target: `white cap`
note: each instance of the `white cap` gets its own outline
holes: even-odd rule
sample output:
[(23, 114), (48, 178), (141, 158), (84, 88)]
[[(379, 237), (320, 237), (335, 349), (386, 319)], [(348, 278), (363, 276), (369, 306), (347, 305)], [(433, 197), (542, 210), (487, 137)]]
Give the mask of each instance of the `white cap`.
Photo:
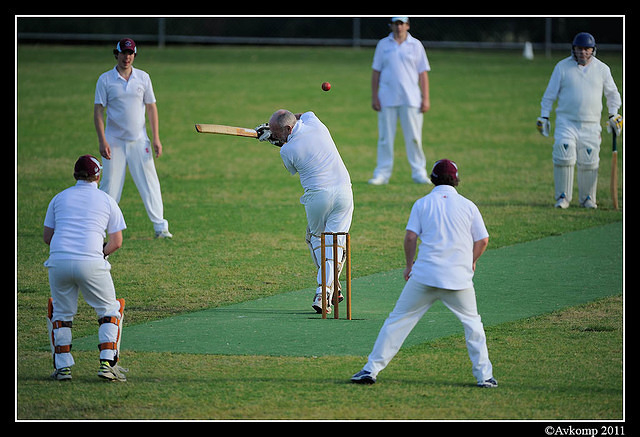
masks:
[(404, 23), (408, 23), (409, 19), (408, 17), (392, 17), (390, 21), (392, 22), (390, 23), (396, 23), (394, 22), (400, 21)]

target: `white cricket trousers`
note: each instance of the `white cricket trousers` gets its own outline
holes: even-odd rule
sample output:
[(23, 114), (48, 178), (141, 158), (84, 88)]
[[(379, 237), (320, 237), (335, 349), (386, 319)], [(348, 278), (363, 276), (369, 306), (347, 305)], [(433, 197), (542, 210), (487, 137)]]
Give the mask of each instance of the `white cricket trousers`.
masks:
[(103, 159), (102, 163), (103, 167), (100, 189), (107, 193), (119, 203), (125, 180), (127, 165), (140, 195), (149, 218), (153, 224), (154, 230), (158, 232), (168, 230), (168, 223), (163, 217), (163, 203), (160, 185), (153, 158), (153, 151), (149, 139), (146, 137), (137, 141), (125, 141), (112, 137), (106, 136), (111, 149), (111, 160)]
[(441, 300), (444, 305), (453, 312), (463, 325), (468, 353), (472, 364), (472, 372), (477, 381), (481, 382), (493, 377), (492, 370), (492, 365), (489, 359), (484, 328), (477, 310), (475, 292), (474, 287), (462, 290), (449, 290), (427, 286), (411, 278), (407, 282), (393, 310), (389, 315), (382, 327), (364, 369), (370, 372), (374, 377), (385, 368), (398, 351), (409, 334), (417, 323), (433, 304), (436, 300)]
[[(343, 185), (320, 190), (306, 191), (300, 200), (305, 207), (307, 222), (307, 236), (314, 261), (318, 269), (317, 278), (318, 284), (321, 284), (322, 277), (320, 265), (321, 256), (321, 233), (326, 232), (349, 232), (354, 208), (352, 190), (350, 185)], [(333, 282), (333, 253), (331, 245), (333, 240), (327, 236), (326, 261), (326, 285), (331, 286)], [(338, 236), (338, 260), (342, 259), (346, 236)]]
[[(49, 281), (53, 306), (52, 321), (72, 321), (77, 311), (79, 291), (85, 300), (96, 312), (98, 319), (105, 317), (115, 317), (120, 319), (120, 304), (116, 299), (116, 293), (110, 272), (111, 266), (107, 260), (47, 260), (44, 265), (48, 268)], [(99, 343), (116, 342), (118, 337), (118, 327), (111, 323), (105, 323), (100, 325), (98, 332)], [(57, 346), (68, 345), (72, 344), (72, 337), (71, 328), (63, 327), (54, 330), (54, 341)], [(74, 365), (74, 361), (71, 353), (65, 353), (55, 354), (55, 369)], [(99, 359), (113, 360), (116, 353), (114, 350), (101, 350)]]
[(412, 178), (417, 181), (422, 180), (427, 180), (426, 160), (422, 146), (422, 136), (423, 114), (418, 107), (402, 106), (393, 106), (391, 107), (382, 107), (378, 114), (378, 124), (377, 165), (373, 174), (374, 178), (382, 178), (388, 181), (391, 177), (394, 163), (394, 146), (397, 124), (399, 119), (403, 134), (408, 161), (411, 168)]

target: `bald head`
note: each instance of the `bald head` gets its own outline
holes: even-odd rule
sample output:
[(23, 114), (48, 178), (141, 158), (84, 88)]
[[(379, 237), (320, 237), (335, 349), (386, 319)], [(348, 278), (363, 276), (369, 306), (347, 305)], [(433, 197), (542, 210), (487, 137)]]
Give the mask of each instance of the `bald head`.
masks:
[(269, 121), (269, 128), (271, 131), (271, 137), (286, 143), (286, 141), (297, 121), (295, 115), (291, 112), (285, 109), (281, 109), (275, 112), (274, 112)]

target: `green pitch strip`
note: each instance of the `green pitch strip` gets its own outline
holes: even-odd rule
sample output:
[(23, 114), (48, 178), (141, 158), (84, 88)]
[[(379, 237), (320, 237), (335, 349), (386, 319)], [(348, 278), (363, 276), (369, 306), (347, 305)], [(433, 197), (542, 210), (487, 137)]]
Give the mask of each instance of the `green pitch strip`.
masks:
[[(337, 355), (366, 356), (370, 351), (380, 328), (403, 288), (402, 269), (386, 272), (352, 280), (353, 320), (334, 319), (332, 314), (325, 320), (310, 307), (315, 289), (299, 290), (261, 299), (173, 317), (134, 326), (124, 326), (122, 348), (125, 355), (127, 350), (205, 354), (308, 356)], [(479, 261), (475, 281), (479, 311), (486, 327), (545, 313), (622, 292), (622, 222), (487, 251)], [(431, 308), (406, 340), (405, 347), (453, 334), (463, 335), (461, 323), (439, 302)], [(74, 340), (74, 349), (96, 350), (97, 336)], [(339, 314), (344, 317), (346, 307), (343, 301)], [(354, 264), (359, 262), (353, 253)]]

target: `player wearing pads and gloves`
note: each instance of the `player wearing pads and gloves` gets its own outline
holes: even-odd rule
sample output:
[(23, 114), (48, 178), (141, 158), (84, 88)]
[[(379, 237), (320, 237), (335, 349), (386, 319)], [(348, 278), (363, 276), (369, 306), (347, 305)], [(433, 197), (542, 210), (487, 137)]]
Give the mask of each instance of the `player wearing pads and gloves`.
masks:
[(601, 137), (601, 132), (602, 94), (606, 97), (609, 116), (607, 129), (619, 135), (622, 125), (622, 118), (618, 113), (621, 103), (621, 98), (608, 66), (596, 58), (596, 43), (592, 35), (583, 32), (576, 35), (573, 41), (571, 55), (556, 64), (541, 102), (541, 112), (536, 124), (539, 132), (545, 137), (550, 135), (551, 128), (549, 118), (554, 103), (557, 99), (555, 131), (554, 135), (553, 156), (556, 208), (568, 208), (572, 199), (574, 167), (577, 163), (578, 176), (579, 204), (586, 208), (597, 208), (596, 195)]
[[(71, 379), (71, 367), (75, 364), (71, 353), (72, 337), (72, 321), (77, 311), (78, 293), (81, 292), (85, 300), (97, 313), (99, 325), (98, 331), (100, 356), (98, 376), (110, 380), (125, 381), (124, 369), (118, 365), (125, 299), (117, 299), (110, 271), (111, 265), (105, 258), (122, 246), (122, 232), (126, 227), (122, 212), (113, 198), (97, 188), (102, 168), (98, 160), (90, 155), (84, 155), (77, 160), (74, 170), (75, 185), (57, 194), (49, 203), (44, 222), (43, 241), (51, 247), (49, 257), (44, 264), (48, 269), (51, 297), (48, 304), (47, 322), (54, 367), (52, 378), (59, 380)], [(103, 245), (106, 232), (109, 241)]]
[[(293, 175), (298, 173), (304, 192), (299, 201), (304, 205), (307, 219), (306, 241), (317, 269), (317, 287), (312, 306), (318, 314), (322, 312), (321, 236), (322, 232), (349, 232), (354, 207), (350, 176), (327, 127), (311, 112), (296, 115), (284, 109), (274, 112), (268, 123), (258, 126), (256, 130), (261, 141), (268, 141), (280, 147), (280, 154), (286, 169)], [(334, 288), (332, 270), (334, 261), (338, 262), (338, 268), (340, 272), (344, 259), (345, 235), (338, 238), (338, 259), (334, 260), (330, 237), (327, 237), (326, 266), (327, 301), (331, 303), (334, 290), (340, 293), (339, 285)]]

